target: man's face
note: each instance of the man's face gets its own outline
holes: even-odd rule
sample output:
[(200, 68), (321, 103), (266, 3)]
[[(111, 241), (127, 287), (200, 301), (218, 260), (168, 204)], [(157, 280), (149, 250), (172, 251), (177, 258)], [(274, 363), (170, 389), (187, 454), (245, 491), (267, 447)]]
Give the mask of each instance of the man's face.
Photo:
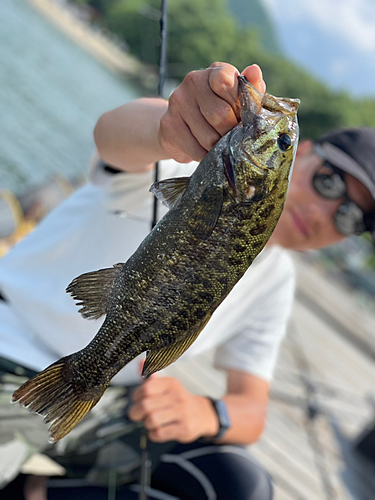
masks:
[[(345, 237), (335, 228), (334, 217), (339, 206), (344, 202), (344, 197), (337, 200), (325, 199), (314, 190), (312, 179), (315, 173), (322, 164), (321, 158), (314, 153), (311, 141), (305, 141), (299, 145), (294, 168), (283, 212), (274, 232), (271, 238), (271, 242), (293, 250), (304, 250), (321, 248), (342, 241)], [(374, 202), (368, 190), (357, 179), (346, 173), (344, 177), (347, 188), (347, 193), (350, 199), (354, 202), (365, 212), (370, 211), (373, 207)]]

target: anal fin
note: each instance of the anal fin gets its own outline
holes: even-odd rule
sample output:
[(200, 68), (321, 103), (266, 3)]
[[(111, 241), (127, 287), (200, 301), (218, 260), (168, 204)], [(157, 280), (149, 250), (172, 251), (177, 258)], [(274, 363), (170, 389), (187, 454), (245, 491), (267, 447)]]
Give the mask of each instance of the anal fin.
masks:
[(210, 319), (211, 315), (208, 314), (198, 328), (180, 340), (167, 347), (156, 350), (150, 350), (147, 354), (142, 373), (142, 377), (146, 378), (156, 372), (165, 368), (177, 360), (194, 342), (198, 337), (200, 333)]
[(83, 274), (74, 279), (68, 286), (66, 291), (72, 295), (73, 299), (77, 301), (77, 306), (83, 306), (78, 310), (84, 318), (93, 319), (97, 319), (107, 313), (108, 298), (112, 288), (114, 280), (120, 271), (123, 265), (122, 263), (118, 263), (111, 268), (107, 268)]

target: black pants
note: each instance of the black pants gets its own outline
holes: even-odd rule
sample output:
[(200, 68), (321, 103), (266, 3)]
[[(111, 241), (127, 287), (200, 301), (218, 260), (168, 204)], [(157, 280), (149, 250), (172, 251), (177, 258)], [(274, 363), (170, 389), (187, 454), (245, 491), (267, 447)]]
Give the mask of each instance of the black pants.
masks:
[[(151, 488), (148, 496), (149, 500), (271, 500), (273, 496), (273, 488), (269, 475), (261, 465), (253, 459), (246, 449), (238, 446), (197, 442), (186, 445), (179, 444), (170, 452), (161, 455), (161, 462), (152, 475)], [(47, 500), (108, 500), (108, 492), (107, 488), (88, 487), (77, 487), (73, 485), (69, 487), (49, 488)], [(116, 500), (138, 500), (139, 486), (134, 484), (117, 488)]]

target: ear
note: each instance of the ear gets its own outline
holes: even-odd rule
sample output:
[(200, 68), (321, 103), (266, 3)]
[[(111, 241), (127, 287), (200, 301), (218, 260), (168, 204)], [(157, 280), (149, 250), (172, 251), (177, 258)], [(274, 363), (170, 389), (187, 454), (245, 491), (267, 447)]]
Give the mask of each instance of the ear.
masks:
[(296, 157), (303, 156), (305, 156), (311, 153), (313, 149), (313, 141), (309, 140), (304, 140), (300, 142), (297, 148)]

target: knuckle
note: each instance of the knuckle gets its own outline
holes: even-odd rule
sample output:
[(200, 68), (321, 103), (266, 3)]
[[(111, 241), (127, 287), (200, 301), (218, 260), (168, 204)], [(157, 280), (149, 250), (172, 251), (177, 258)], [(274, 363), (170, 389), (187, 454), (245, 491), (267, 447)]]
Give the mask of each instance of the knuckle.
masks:
[(170, 378), (169, 379), (169, 383), (170, 383), (172, 388), (175, 389), (177, 389), (180, 385), (177, 379), (172, 377)]
[(191, 439), (191, 430), (189, 424), (185, 423), (181, 425), (180, 432), (180, 441), (183, 442), (189, 442)]
[[(216, 109), (214, 114), (210, 118), (212, 126), (216, 129), (220, 129), (220, 131), (227, 131), (233, 127), (236, 123), (234, 120), (234, 112), (232, 108), (229, 103), (221, 103)], [(216, 139), (215, 143), (218, 140)]]
[(214, 62), (210, 64), (209, 68), (220, 68), (222, 69), (227, 68), (231, 68), (235, 69), (235, 67), (228, 63), (222, 62)]
[(176, 389), (177, 385), (177, 381), (175, 378), (171, 377), (166, 377), (162, 380), (164, 380), (165, 388), (168, 390), (173, 391)]
[(143, 400), (138, 404), (137, 413), (145, 414), (147, 411), (148, 406), (146, 401), (144, 400)]
[(144, 398), (149, 396), (150, 394), (150, 388), (148, 384), (146, 383), (144, 383), (142, 387), (142, 398), (141, 402), (144, 402)]
[(234, 68), (230, 70), (227, 68), (217, 68), (216, 71), (213, 71), (210, 80), (210, 86), (213, 91), (218, 95), (222, 97), (233, 91), (235, 83), (235, 75), (237, 74), (237, 70)]
[(137, 414), (137, 408), (136, 410), (135, 406), (132, 406), (128, 411), (128, 417), (132, 420), (136, 419), (138, 415)]
[(181, 408), (183, 405), (184, 399), (184, 395), (179, 391), (175, 390), (177, 391), (174, 391), (174, 400), (175, 404), (180, 406)]
[(143, 396), (145, 397), (143, 398), (152, 396), (154, 392), (154, 386), (153, 381), (152, 379), (148, 379), (143, 385)]
[(145, 421), (145, 426), (147, 423), (147, 428), (151, 429), (155, 429), (157, 426), (157, 419), (154, 414), (152, 414), (148, 416)]
[(233, 110), (230, 104), (226, 102), (224, 102), (219, 106), (217, 108), (217, 112), (216, 116), (220, 122), (228, 122), (232, 117)]
[(179, 442), (184, 444), (188, 443), (192, 441), (188, 436), (186, 436), (188, 435), (183, 433), (180, 438), (179, 441)]
[(185, 77), (183, 81), (183, 84), (190, 85), (196, 85), (201, 78), (202, 74), (202, 71), (200, 70), (196, 70), (188, 73)]
[[(214, 146), (220, 138), (220, 135), (216, 134), (207, 134), (202, 142), (203, 142), (202, 146), (208, 151), (210, 151)], [(216, 124), (217, 128), (218, 127), (220, 126)]]
[(169, 99), (169, 108), (172, 108), (178, 104), (181, 100), (182, 94), (183, 92), (180, 85), (170, 96)]
[(163, 432), (162, 428), (157, 428), (159, 429), (155, 429), (150, 432), (149, 435), (150, 440), (157, 442), (159, 442), (163, 441)]

